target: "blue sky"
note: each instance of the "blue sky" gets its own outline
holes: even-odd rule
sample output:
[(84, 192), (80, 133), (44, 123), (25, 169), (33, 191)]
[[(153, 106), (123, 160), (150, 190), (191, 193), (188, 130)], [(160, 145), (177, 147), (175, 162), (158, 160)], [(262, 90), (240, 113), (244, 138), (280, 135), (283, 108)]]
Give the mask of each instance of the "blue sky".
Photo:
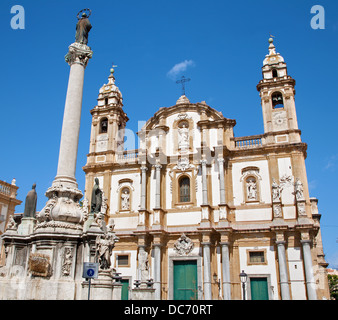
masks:
[[(212, 107), (223, 112), (225, 117), (236, 119), (235, 136), (243, 136), (263, 133), (262, 111), (256, 86), (261, 78), (262, 61), (268, 52), (269, 33), (274, 34), (276, 49), (284, 58), (288, 66), (288, 72), (296, 81), (296, 107), (299, 127), (302, 131), (302, 140), (308, 144), (306, 164), (311, 196), (319, 198), (324, 252), (331, 267), (338, 266), (338, 221), (336, 208), (338, 168), (337, 132), (338, 82), (338, 1), (291, 1), (234, 1), (164, 0), (88, 1), (2, 0), (0, 4), (0, 30), (2, 47), (0, 51), (1, 135), (0, 179), (9, 182), (15, 177), (19, 187), (18, 198), (24, 202), (16, 211), (22, 213), (25, 198), (33, 183), (37, 183), (39, 211), (46, 203), (45, 192), (52, 182), (56, 173), (64, 105), (70, 67), (63, 60), (75, 35), (76, 14), (80, 9), (88, 7), (93, 11), (90, 20), (93, 26), (89, 36), (89, 43), (94, 53), (86, 69), (76, 178), (80, 189), (84, 190), (85, 175), (82, 170), (89, 148), (91, 117), (89, 110), (95, 106), (99, 88), (106, 82), (112, 62), (118, 65), (115, 72), (116, 82), (124, 96), (124, 108), (130, 118), (127, 127), (136, 133), (139, 121), (146, 121), (161, 107), (174, 105), (182, 90), (174, 81), (183, 74), (191, 79), (186, 88), (186, 93), (191, 102), (205, 101)], [(10, 12), (12, 5), (22, 5), (25, 10), (25, 30), (12, 30), (10, 23), (13, 16)], [(312, 16), (311, 7), (318, 4), (325, 8), (325, 29), (312, 30), (310, 23)], [(168, 73), (176, 65), (186, 61), (187, 69), (176, 74)]]

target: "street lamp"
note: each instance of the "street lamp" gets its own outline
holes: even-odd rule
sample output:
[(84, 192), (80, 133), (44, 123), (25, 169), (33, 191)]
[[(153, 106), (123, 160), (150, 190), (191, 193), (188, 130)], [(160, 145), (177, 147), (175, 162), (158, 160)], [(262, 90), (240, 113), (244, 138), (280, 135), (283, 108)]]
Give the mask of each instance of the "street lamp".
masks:
[(220, 281), (221, 280), (217, 279), (217, 275), (214, 271), (213, 277), (214, 283), (218, 285), (219, 288), (220, 286)]
[(240, 280), (242, 284), (243, 294), (243, 300), (246, 300), (245, 295), (245, 284), (247, 280), (247, 275), (244, 271), (243, 269), (242, 271), (239, 276), (240, 276)]

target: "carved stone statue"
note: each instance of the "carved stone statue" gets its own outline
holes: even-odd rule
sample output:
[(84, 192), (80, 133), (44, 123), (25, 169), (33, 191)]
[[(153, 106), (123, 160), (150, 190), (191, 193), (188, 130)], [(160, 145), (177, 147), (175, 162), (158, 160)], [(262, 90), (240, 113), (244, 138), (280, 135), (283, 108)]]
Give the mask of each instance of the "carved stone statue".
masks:
[(7, 229), (5, 230), (17, 230), (17, 224), (14, 219), (13, 215), (10, 215), (9, 220), (7, 225)]
[(303, 185), (299, 178), (297, 178), (295, 184), (295, 191), (296, 199), (299, 200), (304, 200), (303, 189)]
[(122, 192), (121, 197), (121, 209), (124, 210), (129, 210), (130, 206), (130, 197), (129, 193), (126, 189)]
[(69, 276), (71, 272), (71, 268), (73, 259), (72, 249), (70, 248), (65, 248), (64, 254), (64, 258), (62, 268), (62, 272), (64, 276)]
[(95, 184), (92, 191), (91, 210), (91, 212), (99, 213), (101, 209), (102, 201), (102, 191), (99, 187), (99, 179), (97, 178), (95, 178)]
[(178, 129), (179, 135), (179, 147), (182, 148), (188, 148), (189, 146), (189, 130), (184, 123), (182, 127)]
[(36, 188), (36, 184), (33, 184), (32, 188), (33, 189), (29, 191), (26, 197), (25, 203), (24, 216), (25, 217), (32, 217), (34, 218), (36, 213), (37, 199), (37, 194), (35, 190)]
[(248, 179), (247, 182), (247, 196), (248, 200), (256, 200), (257, 198), (257, 187), (256, 183), (254, 179)]
[(272, 197), (273, 201), (278, 201), (280, 200), (282, 188), (278, 185), (274, 178), (273, 177), (272, 190)]
[(88, 41), (88, 34), (92, 27), (86, 14), (87, 13), (82, 13), (82, 15), (81, 19), (79, 19), (77, 23), (76, 28), (75, 42), (79, 42), (78, 43), (87, 45)]
[(138, 267), (140, 275), (141, 281), (142, 282), (147, 281), (149, 278), (149, 266), (148, 255), (146, 251), (142, 250), (140, 250), (138, 257), (139, 263)]
[(178, 239), (174, 245), (174, 250), (180, 255), (187, 255), (193, 250), (194, 246), (194, 244), (190, 238), (189, 238), (183, 233), (179, 239)]
[(114, 235), (110, 233), (106, 233), (106, 234), (101, 236), (97, 236), (96, 241), (96, 253), (98, 257), (98, 261), (100, 268), (100, 269), (105, 270), (110, 268), (111, 264), (110, 258), (114, 247), (115, 241)]

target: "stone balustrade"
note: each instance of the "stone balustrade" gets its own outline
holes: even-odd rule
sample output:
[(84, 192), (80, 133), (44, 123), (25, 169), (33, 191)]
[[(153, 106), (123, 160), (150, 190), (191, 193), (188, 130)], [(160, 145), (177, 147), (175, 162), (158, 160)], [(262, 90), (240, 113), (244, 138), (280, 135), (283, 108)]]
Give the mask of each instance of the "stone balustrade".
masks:
[(138, 150), (136, 149), (137, 150), (132, 150), (124, 151), (120, 153), (117, 154), (117, 162), (129, 162), (136, 161), (138, 158)]
[(14, 185), (1, 180), (0, 181), (0, 193), (1, 193), (10, 197), (16, 198), (16, 194), (18, 187), (17, 187)]
[(237, 149), (245, 149), (261, 147), (262, 145), (262, 135), (255, 135), (251, 136), (239, 137), (233, 138), (235, 145), (236, 150)]

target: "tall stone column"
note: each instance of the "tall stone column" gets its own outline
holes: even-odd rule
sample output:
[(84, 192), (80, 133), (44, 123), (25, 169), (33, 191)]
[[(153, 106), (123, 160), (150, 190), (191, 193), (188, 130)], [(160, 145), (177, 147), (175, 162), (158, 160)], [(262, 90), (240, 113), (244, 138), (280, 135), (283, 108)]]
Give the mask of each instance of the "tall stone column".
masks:
[(55, 228), (60, 228), (69, 232), (81, 233), (81, 225), (86, 218), (87, 208), (79, 206), (79, 200), (84, 196), (78, 188), (75, 176), (80, 124), (81, 115), (84, 74), (86, 66), (93, 53), (87, 45), (76, 42), (69, 46), (69, 51), (65, 57), (66, 62), (70, 65), (70, 72), (64, 112), (59, 155), (57, 173), (51, 187), (47, 189), (46, 195), (49, 199), (44, 207), (37, 216), (38, 223), (35, 230), (41, 232), (47, 228), (52, 228), (49, 230), (55, 230)]
[(206, 169), (207, 160), (203, 159), (205, 160), (201, 160), (202, 176), (202, 203), (203, 205), (207, 205), (208, 203), (207, 186), (207, 167)]
[(313, 273), (313, 269), (311, 253), (311, 240), (307, 237), (302, 236), (303, 239), (301, 240), (303, 251), (303, 257), (305, 273), (306, 283), (308, 298), (310, 300), (317, 300), (316, 286)]
[(161, 173), (160, 171), (162, 167), (160, 164), (156, 164), (155, 166), (156, 172), (156, 183), (155, 200), (155, 208), (160, 208), (161, 206), (161, 190), (160, 192), (161, 184)]
[(211, 300), (212, 296), (211, 291), (211, 276), (210, 257), (210, 242), (202, 242), (203, 254), (203, 263), (204, 277), (203, 281), (204, 289), (204, 299), (207, 300)]
[(223, 299), (226, 300), (231, 300), (231, 291), (230, 270), (229, 249), (229, 242), (220, 242), (222, 257), (222, 268), (223, 288)]
[(78, 145), (81, 114), (84, 77), (84, 71), (89, 60), (92, 56), (92, 52), (88, 46), (78, 43), (74, 43), (69, 46), (69, 51), (65, 58), (70, 66), (70, 72), (65, 105), (62, 129), (59, 156), (57, 174), (55, 179), (52, 185), (59, 185), (61, 182), (64, 186), (77, 187), (75, 176)]
[(220, 198), (220, 204), (222, 204), (222, 205), (226, 203), (225, 193), (225, 189), (224, 172), (224, 164), (225, 160), (222, 158), (218, 158), (217, 161), (218, 161), (219, 169), (219, 180)]
[(288, 279), (288, 274), (286, 257), (285, 252), (285, 241), (283, 240), (278, 240), (280, 241), (276, 241), (278, 256), (279, 270), (280, 278), (281, 296), (282, 300), (290, 300), (290, 293)]
[(159, 243), (153, 243), (154, 261), (154, 282), (155, 296), (155, 300), (161, 300), (161, 244)]
[(146, 208), (146, 174), (147, 168), (144, 164), (142, 167), (141, 165), (141, 199), (140, 208), (141, 210), (145, 210)]

